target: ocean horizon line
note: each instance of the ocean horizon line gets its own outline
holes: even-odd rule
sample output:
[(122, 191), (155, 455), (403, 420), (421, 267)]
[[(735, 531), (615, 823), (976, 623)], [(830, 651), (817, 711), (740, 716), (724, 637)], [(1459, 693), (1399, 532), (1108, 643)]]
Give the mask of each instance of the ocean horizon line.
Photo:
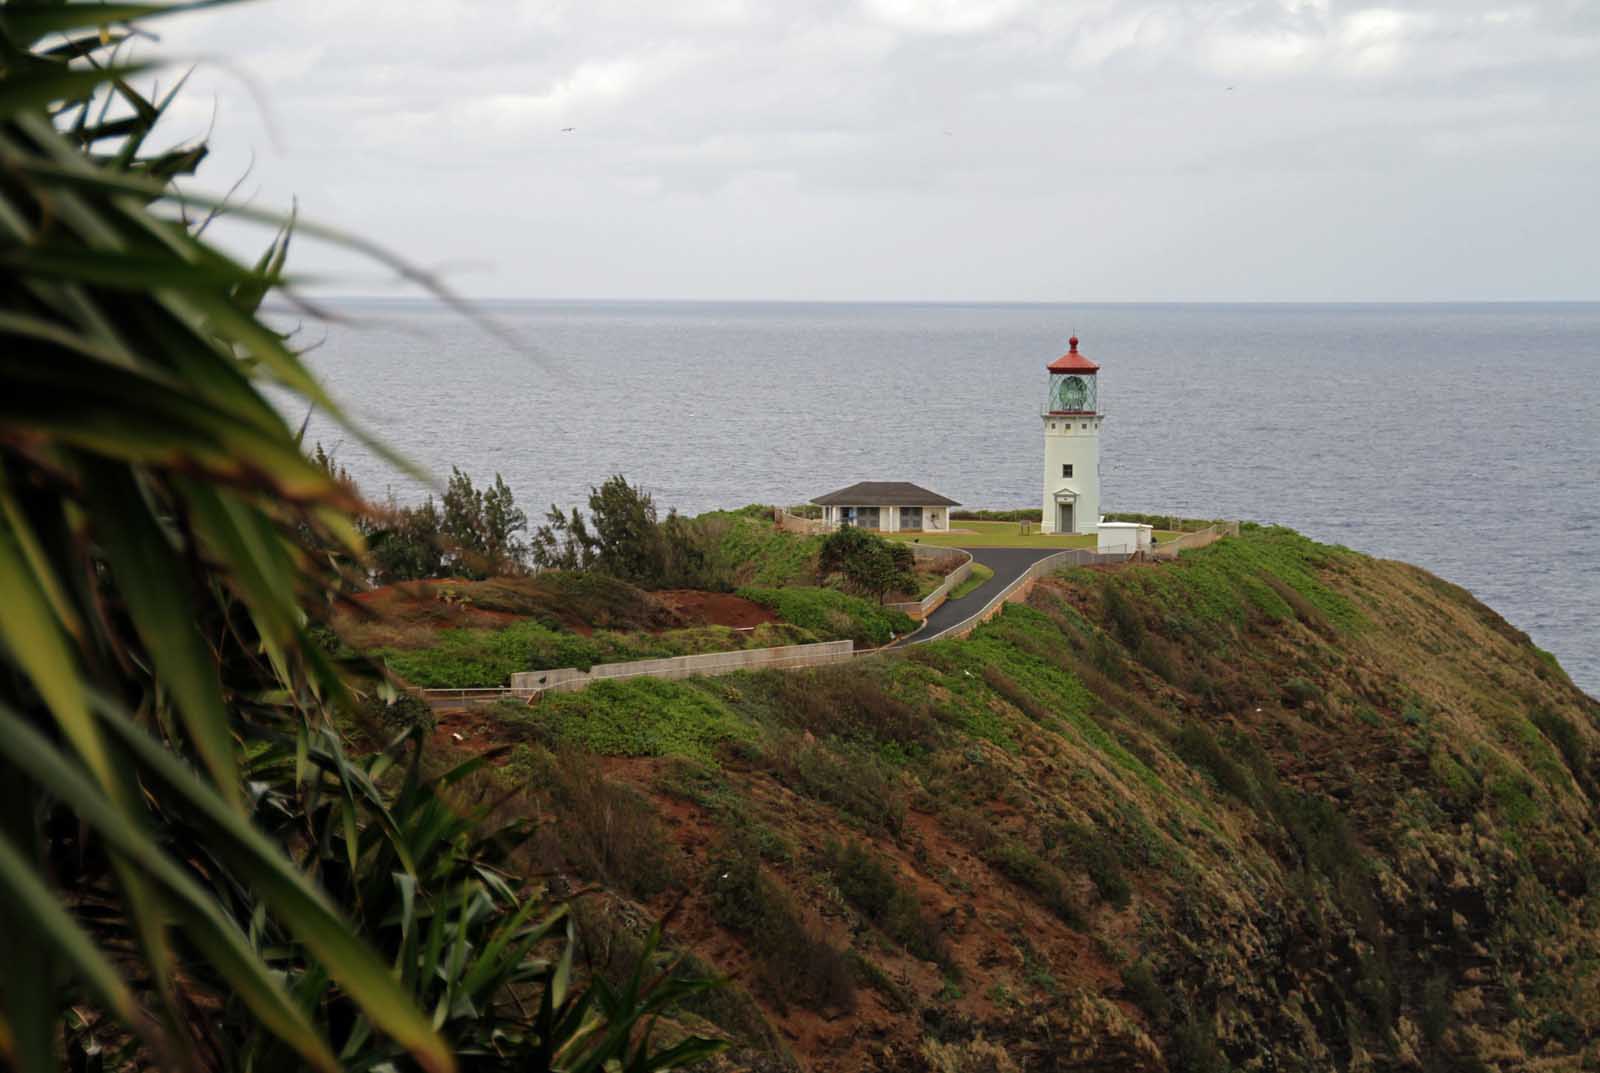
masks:
[[(1583, 299), (1545, 299), (1541, 298), (1393, 300), (1389, 299), (1135, 300), (1011, 300), (987, 299), (703, 298), (453, 296), (450, 300), (429, 295), (317, 294), (314, 302), (331, 303), (433, 306), (449, 310), (458, 302), (479, 306), (532, 305), (555, 306), (696, 306), (906, 308), (1066, 308), (1239, 309), (1258, 308), (1371, 309), (1375, 308), (1420, 309), (1600, 307), (1600, 297)], [(274, 301), (268, 307), (298, 310), (293, 304)]]

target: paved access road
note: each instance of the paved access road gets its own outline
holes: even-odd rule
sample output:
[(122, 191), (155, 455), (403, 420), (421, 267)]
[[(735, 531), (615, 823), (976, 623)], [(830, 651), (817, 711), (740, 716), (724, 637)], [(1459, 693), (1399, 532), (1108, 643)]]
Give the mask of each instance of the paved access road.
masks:
[(965, 622), (979, 613), (993, 596), (1022, 575), (1032, 564), (1061, 550), (1057, 548), (972, 547), (963, 549), (971, 553), (976, 561), (992, 569), (995, 576), (959, 600), (947, 600), (928, 617), (926, 625), (904, 641), (910, 645), (935, 639), (942, 633)]

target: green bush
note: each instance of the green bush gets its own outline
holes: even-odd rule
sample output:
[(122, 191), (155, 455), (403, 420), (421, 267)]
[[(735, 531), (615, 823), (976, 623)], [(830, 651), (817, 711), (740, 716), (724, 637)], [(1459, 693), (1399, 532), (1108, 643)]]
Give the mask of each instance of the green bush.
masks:
[(1535, 726), (1556, 746), (1572, 775), (1582, 783), (1589, 779), (1588, 768), (1590, 756), (1588, 745), (1573, 723), (1558, 713), (1548, 709), (1539, 709), (1532, 714), (1531, 719)]
[(1067, 889), (1066, 879), (1058, 869), (1041, 858), (1024, 844), (1014, 839), (1004, 839), (981, 850), (986, 861), (1004, 874), (1040, 897), (1051, 910), (1070, 927), (1079, 930), (1084, 929), (1085, 923), (1082, 911)]
[(1002, 510), (979, 509), (973, 510), (954, 510), (950, 512), (951, 520), (998, 521), (1005, 522), (1017, 522), (1028, 521), (1038, 523), (1042, 521), (1042, 508), (1023, 508), (1022, 509)]
[(818, 549), (818, 579), (837, 574), (848, 588), (875, 598), (880, 604), (890, 592), (915, 594), (919, 585), (915, 570), (914, 554), (907, 544), (888, 540), (855, 526), (845, 526), (826, 536)]
[(1219, 1048), (1211, 1019), (1201, 1011), (1190, 1011), (1174, 1028), (1167, 1056), (1169, 1067), (1174, 1073), (1228, 1073), (1233, 1068)]
[(876, 647), (911, 632), (915, 623), (901, 612), (886, 609), (867, 600), (831, 589), (812, 587), (790, 587), (777, 589), (743, 588), (737, 594), (771, 609), (785, 621), (809, 630), (823, 640), (850, 639), (861, 645)]
[(555, 777), (552, 791), (560, 821), (558, 830), (563, 851), (580, 875), (645, 898), (681, 885), (679, 855), (651, 803), (633, 788), (609, 780), (590, 757), (566, 751), (551, 768)]
[(1157, 529), (1182, 532), (1198, 531), (1214, 524), (1227, 524), (1224, 520), (1189, 519), (1171, 515), (1130, 512), (1115, 512), (1102, 515), (1107, 521), (1130, 522), (1150, 525)]
[(1071, 865), (1082, 869), (1089, 877), (1101, 898), (1117, 909), (1125, 908), (1131, 900), (1132, 887), (1124, 871), (1120, 852), (1109, 832), (1103, 832), (1087, 826), (1071, 823), (1062, 825), (1052, 833), (1052, 840), (1060, 843), (1063, 859)]
[(819, 742), (784, 736), (771, 742), (766, 759), (780, 779), (796, 791), (838, 809), (862, 821), (871, 830), (897, 835), (904, 826), (908, 804), (898, 771), (869, 746), (838, 739)]
[(1318, 686), (1304, 678), (1296, 677), (1287, 680), (1283, 687), (1283, 695), (1286, 703), (1291, 707), (1300, 708), (1312, 705), (1322, 706), (1324, 699), (1323, 691)]
[(597, 631), (587, 636), (524, 620), (499, 629), (449, 629), (436, 631), (428, 648), (383, 647), (373, 652), (407, 683), (423, 688), (482, 688), (507, 686), (513, 673), (568, 667), (586, 670), (597, 664), (740, 650), (748, 647), (799, 643), (809, 638), (804, 634), (764, 627), (749, 633), (718, 626), (702, 626), (654, 633)]
[(925, 917), (915, 896), (900, 885), (890, 867), (867, 847), (854, 841), (841, 845), (833, 842), (825, 849), (824, 858), (842, 895), (871, 922), (913, 955), (924, 960), (948, 964), (949, 953), (938, 925)]
[(1142, 959), (1122, 969), (1121, 976), (1123, 985), (1133, 1003), (1141, 1009), (1157, 1024), (1165, 1023), (1171, 1015), (1172, 1010), (1171, 1001), (1165, 989), (1161, 985), (1148, 961)]
[(850, 1012), (855, 1008), (855, 972), (848, 956), (812, 931), (789, 895), (763, 873), (756, 854), (743, 844), (733, 843), (718, 848), (712, 855), (706, 881), (713, 918), (721, 925), (746, 938), (760, 963), (762, 984), (781, 1009), (796, 1001), (811, 1009)]
[(531, 551), (533, 562), (542, 568), (600, 573), (648, 588), (709, 587), (713, 584), (713, 537), (705, 527), (670, 510), (665, 518), (660, 518), (652, 497), (617, 473), (590, 490), (588, 516), (575, 507), (568, 515), (553, 506), (546, 516), (546, 522), (533, 532)]
[(1207, 728), (1192, 722), (1180, 730), (1174, 745), (1179, 756), (1191, 765), (1199, 768), (1210, 776), (1220, 789), (1249, 804), (1254, 804), (1259, 799), (1248, 771), (1226, 754)]
[(426, 733), (431, 733), (438, 722), (432, 708), (421, 698), (409, 692), (399, 692), (391, 702), (374, 693), (363, 698), (356, 714), (363, 728), (380, 740), (377, 744), (387, 744), (387, 740), (418, 726)]
[[(893, 668), (858, 660), (851, 664), (764, 676), (751, 682), (745, 694), (762, 705), (776, 724), (789, 729), (809, 732), (818, 738), (833, 737), (888, 748), (906, 756), (920, 754), (934, 747), (944, 738), (940, 724), (918, 689), (890, 692), (885, 683), (893, 684)], [(899, 694), (909, 691), (916, 702), (904, 701)]]
[(770, 507), (748, 507), (738, 511), (712, 512), (698, 516), (695, 521), (707, 535), (710, 559), (708, 567), (719, 588), (735, 588), (742, 585), (771, 588), (814, 583), (817, 571), (817, 554), (823, 537), (802, 535), (779, 530), (773, 521)]
[(680, 756), (709, 760), (719, 742), (755, 737), (751, 725), (706, 691), (689, 682), (644, 678), (598, 681), (581, 692), (546, 695), (522, 720), (559, 745), (571, 745), (604, 755), (643, 756)]

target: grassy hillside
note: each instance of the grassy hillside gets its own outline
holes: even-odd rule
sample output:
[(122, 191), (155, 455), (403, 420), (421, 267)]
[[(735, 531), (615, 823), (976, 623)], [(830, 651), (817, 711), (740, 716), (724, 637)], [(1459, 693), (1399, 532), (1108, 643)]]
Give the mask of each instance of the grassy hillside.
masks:
[(818, 552), (823, 538), (819, 536), (803, 536), (778, 530), (772, 519), (772, 507), (752, 505), (737, 510), (709, 512), (696, 517), (694, 522), (706, 535), (712, 567), (711, 573), (733, 587), (746, 585), (767, 588), (815, 584)]
[(1600, 855), (1593, 835), (1600, 790), (1598, 710), (1543, 652), (1467, 593), (1418, 569), (1316, 544), (1286, 530), (1250, 528), (1171, 563), (1073, 571), (1049, 580), (971, 637), (810, 672), (750, 674), (697, 682), (619, 683), (478, 718), (491, 739), (512, 747), (496, 772), (535, 812), (561, 805), (562, 824), (544, 829), (540, 866), (607, 892), (583, 903), (583, 938), (597, 965), (637, 945), (647, 920), (671, 910), (669, 941), (733, 982), (695, 1012), (742, 1042), (732, 1068), (841, 1070), (1595, 1069), (1600, 1018)]
[(335, 644), (382, 660), (405, 681), (419, 688), (475, 688), (504, 686), (514, 672), (563, 667), (589, 668), (595, 664), (847, 639), (863, 647), (879, 647), (915, 628), (911, 618), (834, 589), (799, 585), (780, 589), (747, 588), (735, 595), (676, 590), (651, 593), (599, 574), (548, 572), (531, 577), (408, 583), (365, 593), (334, 619)]

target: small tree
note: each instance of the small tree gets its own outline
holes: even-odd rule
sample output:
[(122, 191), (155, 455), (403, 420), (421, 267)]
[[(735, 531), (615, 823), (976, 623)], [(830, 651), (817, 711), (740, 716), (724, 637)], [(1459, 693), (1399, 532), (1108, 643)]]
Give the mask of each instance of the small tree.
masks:
[(591, 490), (588, 517), (576, 508), (568, 515), (553, 505), (532, 538), (531, 558), (542, 569), (592, 570), (648, 588), (673, 587), (703, 587), (710, 584), (709, 530), (697, 520), (683, 518), (673, 511), (660, 521), (652, 497), (617, 474)]
[(515, 535), (527, 529), (527, 515), (515, 506), (513, 494), (497, 472), (492, 488), (477, 490), (468, 475), (454, 467), (443, 497), (442, 533), (447, 542), (451, 568), (462, 576), (479, 578), (521, 571), (528, 548)]
[(537, 568), (557, 570), (583, 570), (594, 566), (595, 541), (581, 512), (574, 507), (569, 517), (553, 504), (546, 516), (546, 523), (534, 532), (531, 544), (531, 557)]
[(873, 595), (881, 604), (888, 593), (896, 591), (914, 591), (917, 585), (914, 567), (914, 554), (907, 545), (887, 540), (853, 526), (846, 526), (829, 535), (824, 541), (819, 551), (819, 575), (823, 579), (836, 574), (841, 575), (848, 586), (865, 595)]
[(683, 518), (674, 511), (669, 511), (668, 517), (659, 525), (663, 556), (663, 584), (678, 587), (705, 587), (710, 584), (709, 571), (710, 562), (705, 531), (696, 520)]
[(652, 497), (641, 489), (628, 484), (624, 477), (619, 474), (608, 479), (597, 488), (592, 488), (589, 503), (596, 555), (595, 567), (608, 575), (642, 585), (659, 584), (665, 573), (666, 554)]
[(440, 577), (447, 573), (441, 517), (431, 495), (418, 507), (402, 507), (391, 497), (386, 507), (369, 516), (368, 536), (373, 580), (380, 584)]

